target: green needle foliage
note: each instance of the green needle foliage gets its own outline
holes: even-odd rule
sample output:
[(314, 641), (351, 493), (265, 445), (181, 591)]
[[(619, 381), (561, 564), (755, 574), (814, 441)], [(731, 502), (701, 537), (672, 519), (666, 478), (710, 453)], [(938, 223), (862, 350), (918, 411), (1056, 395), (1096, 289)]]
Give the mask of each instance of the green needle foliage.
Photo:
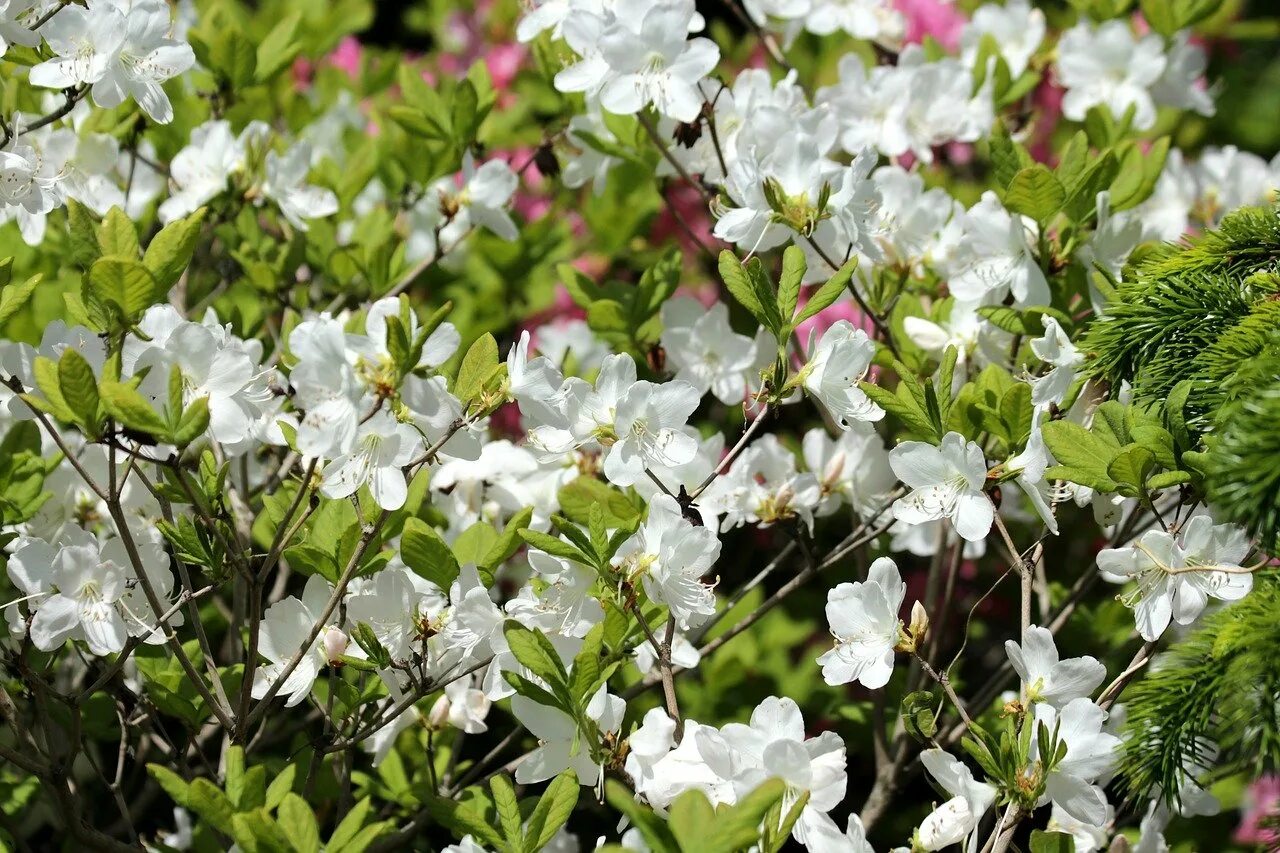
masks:
[[(1243, 208), (1191, 244), (1163, 247), (1144, 258), (1117, 290), (1107, 315), (1094, 324), (1085, 338), (1090, 372), (1113, 385), (1131, 384), (1136, 404), (1165, 405), (1167, 415), (1181, 416), (1202, 449), (1196, 455), (1209, 502), (1228, 519), (1244, 525), (1257, 536), (1261, 547), (1274, 556), (1280, 535), (1280, 209)], [(1280, 766), (1280, 623), (1274, 617), (1280, 603), (1280, 578), (1274, 572), (1257, 576), (1254, 592), (1246, 599), (1209, 617), (1190, 635), (1161, 657), (1160, 665), (1126, 692), (1126, 751), (1120, 768), (1120, 788), (1134, 802), (1158, 796), (1175, 805), (1184, 784), (1215, 764), (1219, 772), (1245, 770), (1257, 774)], [(1167, 411), (1185, 399), (1181, 413)]]
[(1258, 775), (1280, 765), (1280, 658), (1274, 651), (1280, 644), (1280, 621), (1274, 618), (1280, 604), (1280, 576), (1271, 572), (1257, 577), (1254, 591), (1243, 600), (1208, 617), (1196, 631), (1159, 658), (1159, 666), (1126, 689), (1127, 735), (1120, 770), (1120, 788), (1135, 803), (1160, 795), (1171, 806), (1177, 803), (1182, 785), (1199, 774), (1201, 768), (1213, 764), (1222, 776), (1242, 770)]

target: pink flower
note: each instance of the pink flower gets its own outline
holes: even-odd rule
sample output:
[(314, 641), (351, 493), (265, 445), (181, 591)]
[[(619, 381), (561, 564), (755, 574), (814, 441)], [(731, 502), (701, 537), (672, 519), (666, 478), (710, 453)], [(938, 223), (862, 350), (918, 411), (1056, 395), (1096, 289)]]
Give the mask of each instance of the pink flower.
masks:
[(940, 43), (947, 51), (955, 51), (958, 46), (961, 32), (966, 22), (966, 17), (953, 3), (942, 0), (894, 0), (894, 6), (906, 19), (905, 42), (910, 43), (921, 43), (926, 36), (930, 36)]
[(343, 71), (354, 81), (359, 75), (361, 67), (363, 50), (359, 41), (353, 36), (344, 36), (336, 47), (327, 57), (327, 61), (334, 67)]
[(1269, 849), (1274, 849), (1274, 845), (1280, 844), (1280, 831), (1261, 825), (1266, 821), (1280, 816), (1280, 775), (1266, 775), (1253, 782), (1246, 791), (1244, 811), (1241, 822), (1234, 834), (1235, 841), (1249, 845), (1259, 845)]
[(525, 46), (517, 43), (495, 44), (485, 53), (483, 58), (494, 87), (501, 92), (510, 88), (527, 55), (527, 50)]

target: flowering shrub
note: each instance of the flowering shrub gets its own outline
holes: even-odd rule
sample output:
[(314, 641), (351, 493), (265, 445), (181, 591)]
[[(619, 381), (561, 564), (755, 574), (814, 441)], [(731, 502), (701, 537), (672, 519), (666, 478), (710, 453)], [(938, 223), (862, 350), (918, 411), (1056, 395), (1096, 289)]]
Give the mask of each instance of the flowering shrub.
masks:
[(1273, 843), (1280, 733), (1279, 584), (1270, 567), (1280, 531), (1280, 388), (1279, 165), (1248, 151), (1277, 144), (1241, 105), (1276, 105), (1230, 68), (1255, 62), (1269, 23), (1218, 0), (1076, 0), (1063, 4), (863, 0), (546, 0), (376, 5), (366, 0), (0, 0), (0, 396), (0, 591), (8, 634), (0, 643), (0, 848), (310, 851), (616, 849), (668, 851), (1156, 851)]

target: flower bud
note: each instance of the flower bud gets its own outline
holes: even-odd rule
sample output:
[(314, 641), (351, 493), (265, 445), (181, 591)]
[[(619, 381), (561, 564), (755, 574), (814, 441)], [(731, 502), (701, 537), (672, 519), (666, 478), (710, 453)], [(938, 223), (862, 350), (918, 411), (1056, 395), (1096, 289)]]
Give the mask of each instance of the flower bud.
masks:
[(911, 618), (909, 630), (917, 646), (921, 643), (926, 636), (930, 625), (929, 617), (924, 607), (921, 602), (917, 600), (914, 604), (911, 611)]
[(434, 730), (438, 730), (444, 728), (448, 721), (451, 708), (451, 704), (448, 696), (442, 693), (433, 705), (428, 715), (427, 721), (430, 728)]
[(336, 627), (328, 627), (325, 632), (322, 641), (324, 651), (326, 658), (330, 664), (337, 663), (346, 652), (349, 640), (346, 634)]

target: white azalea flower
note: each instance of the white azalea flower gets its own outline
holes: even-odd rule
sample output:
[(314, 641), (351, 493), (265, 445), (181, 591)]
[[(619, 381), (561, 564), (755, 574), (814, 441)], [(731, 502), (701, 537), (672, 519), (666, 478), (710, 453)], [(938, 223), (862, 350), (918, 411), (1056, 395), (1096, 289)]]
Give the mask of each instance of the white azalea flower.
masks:
[(1038, 732), (1042, 722), (1050, 733), (1057, 727), (1058, 737), (1067, 747), (1066, 755), (1049, 773), (1046, 779), (1045, 801), (1051, 801), (1069, 815), (1080, 821), (1097, 826), (1106, 822), (1108, 804), (1104, 793), (1096, 783), (1099, 778), (1111, 771), (1119, 755), (1121, 743), (1119, 738), (1102, 730), (1108, 713), (1086, 698), (1078, 698), (1057, 709), (1046, 703), (1036, 705), (1036, 734), (1032, 744), (1033, 760), (1050, 748), (1049, 744), (1040, 744)]
[(950, 520), (959, 534), (966, 540), (977, 541), (985, 538), (994, 520), (994, 507), (983, 491), (987, 472), (987, 465), (981, 448), (975, 442), (968, 442), (960, 434), (952, 432), (945, 435), (940, 447), (914, 441), (904, 442), (889, 452), (889, 457), (894, 473), (913, 491), (893, 504), (894, 516), (902, 522), (916, 524), (945, 518)]
[(609, 481), (620, 486), (628, 486), (645, 477), (645, 468), (679, 466), (692, 460), (697, 452), (697, 442), (682, 430), (700, 402), (700, 396), (694, 387), (685, 382), (675, 381), (659, 384), (641, 380), (634, 383), (617, 402), (612, 426), (615, 439), (604, 462), (604, 472)]
[[(561, 709), (541, 705), (520, 695), (511, 698), (511, 713), (539, 739), (540, 745), (516, 766), (515, 777), (518, 784), (532, 784), (552, 778), (567, 768), (574, 768), (581, 785), (594, 787), (600, 778), (601, 767), (593, 761), (589, 745), (584, 743), (574, 720)], [(623, 700), (606, 692), (605, 686), (601, 685), (586, 707), (585, 716), (596, 722), (602, 734), (617, 732), (622, 723), (625, 707)]]
[(840, 320), (830, 326), (822, 335), (815, 346), (811, 338), (809, 363), (800, 371), (804, 387), (830, 411), (839, 426), (846, 429), (855, 421), (878, 421), (884, 417), (884, 411), (870, 399), (858, 385), (866, 374), (876, 350), (876, 345), (863, 330), (855, 327), (847, 320)]
[(1121, 600), (1134, 611), (1139, 633), (1148, 641), (1158, 640), (1172, 620), (1181, 625), (1191, 624), (1203, 611), (1210, 597), (1225, 601), (1240, 600), (1252, 589), (1252, 574), (1239, 564), (1249, 552), (1249, 541), (1243, 529), (1230, 525), (1214, 525), (1211, 518), (1202, 514), (1191, 518), (1177, 535), (1158, 530), (1148, 531), (1127, 547), (1101, 550), (1096, 559), (1103, 578), (1112, 583), (1136, 582), (1137, 586)]
[(637, 532), (622, 545), (614, 559), (615, 565), (626, 566), (629, 571), (639, 576), (650, 599), (667, 606), (681, 628), (687, 628), (704, 617), (715, 613), (714, 587), (701, 580), (709, 574), (719, 555), (721, 543), (713, 530), (695, 525), (685, 518), (677, 501), (666, 495), (658, 495), (651, 501), (647, 519)]
[(841, 584), (828, 592), (826, 615), (836, 645), (817, 659), (822, 666), (824, 680), (831, 685), (846, 684), (855, 681), (870, 689), (877, 689), (887, 684), (892, 673), (895, 647), (904, 639), (899, 614), (907, 590), (895, 564), (890, 558), (882, 557), (872, 562), (867, 581)]
[(1024, 698), (1030, 702), (1045, 702), (1060, 708), (1074, 699), (1091, 696), (1106, 675), (1105, 667), (1090, 655), (1060, 661), (1052, 633), (1047, 629), (1032, 625), (1027, 628), (1023, 643), (1007, 639), (1005, 646), (1009, 659), (1025, 688)]
[(282, 155), (272, 151), (267, 152), (265, 162), (265, 179), (262, 185), (262, 192), (265, 197), (275, 202), (286, 219), (293, 227), (301, 231), (307, 231), (306, 220), (330, 216), (338, 211), (338, 198), (332, 190), (308, 184), (307, 177), (311, 163), (311, 148), (308, 143), (302, 142), (292, 146)]
[(1156, 112), (1151, 90), (1165, 71), (1167, 63), (1160, 37), (1152, 32), (1137, 39), (1125, 20), (1110, 20), (1097, 25), (1082, 21), (1062, 35), (1057, 48), (1057, 71), (1060, 82), (1067, 89), (1062, 106), (1064, 116), (1075, 121), (1083, 121), (1090, 107), (1106, 106), (1117, 120), (1131, 108), (1135, 109), (1133, 121), (1135, 129), (1146, 130), (1154, 124)]
[(421, 439), (411, 426), (398, 422), (390, 413), (379, 410), (360, 425), (354, 446), (350, 452), (336, 458), (325, 467), (320, 491), (325, 497), (336, 498), (348, 497), (367, 484), (376, 503), (385, 510), (396, 510), (403, 506), (407, 497), (407, 484), (403, 470), (421, 451)]

